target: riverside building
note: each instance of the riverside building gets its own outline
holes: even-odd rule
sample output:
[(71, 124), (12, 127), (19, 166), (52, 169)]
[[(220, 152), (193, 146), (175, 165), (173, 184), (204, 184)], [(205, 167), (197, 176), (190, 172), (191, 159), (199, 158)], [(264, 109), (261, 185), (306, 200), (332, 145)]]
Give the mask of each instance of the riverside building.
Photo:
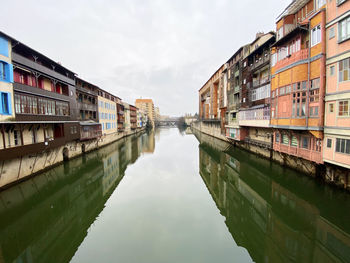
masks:
[(1, 155), (0, 159), (10, 159), (33, 153), (37, 153), (46, 149), (52, 149), (71, 141), (79, 139), (80, 135), (80, 129), (77, 117), (76, 88), (75, 90), (75, 74), (58, 63), (54, 61), (4, 33), (0, 33), (0, 49), (1, 77), (0, 81), (1, 103), (1, 133), (0, 143)]
[(302, 158), (317, 163), (323, 163), (322, 153), (323, 149), (324, 105), (324, 98), (326, 82), (325, 66), (326, 40), (325, 42), (326, 18), (325, 1), (312, 1), (298, 0), (292, 2), (279, 17), (276, 26), (276, 42), (273, 46), (271, 64), (271, 125), (274, 129), (273, 149), (278, 152)]
[(325, 34), (322, 34), (327, 43), (326, 48), (327, 55), (326, 60), (326, 76), (327, 74), (325, 101), (325, 117), (323, 157), (324, 162), (349, 169), (350, 167), (350, 110), (349, 106), (350, 102), (350, 1), (328, 1), (327, 5), (327, 9)]

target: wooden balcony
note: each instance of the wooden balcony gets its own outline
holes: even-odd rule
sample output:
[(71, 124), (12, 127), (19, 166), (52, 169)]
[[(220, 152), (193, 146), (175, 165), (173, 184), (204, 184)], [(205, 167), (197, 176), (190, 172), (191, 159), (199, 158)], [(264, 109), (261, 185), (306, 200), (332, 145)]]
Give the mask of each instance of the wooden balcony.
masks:
[(266, 55), (268, 56), (263, 56), (261, 57), (250, 66), (250, 70), (252, 71), (260, 67), (261, 66), (269, 64), (270, 60), (270, 55)]
[(302, 148), (292, 146), (283, 144), (275, 143), (274, 142), (273, 149), (276, 151), (282, 152), (296, 157), (301, 158), (317, 163), (323, 163), (322, 151), (320, 152)]
[(78, 109), (81, 110), (93, 111), (97, 112), (97, 106), (96, 104), (92, 104), (80, 102), (76, 103), (78, 104)]
[(37, 63), (14, 52), (12, 54), (12, 59), (14, 62), (19, 64), (30, 68), (44, 74), (62, 81), (69, 84), (75, 87), (75, 83), (74, 79), (71, 79), (51, 69), (41, 65)]
[(275, 71), (276, 71), (287, 66), (299, 61), (303, 60), (308, 59), (308, 49), (303, 49), (297, 52), (296, 52), (280, 61), (277, 62), (275, 66)]

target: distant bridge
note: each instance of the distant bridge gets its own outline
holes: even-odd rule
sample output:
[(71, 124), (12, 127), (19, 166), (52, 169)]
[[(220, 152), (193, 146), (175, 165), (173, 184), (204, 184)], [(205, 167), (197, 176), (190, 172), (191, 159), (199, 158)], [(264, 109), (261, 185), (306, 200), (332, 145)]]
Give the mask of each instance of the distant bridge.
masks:
[(155, 121), (155, 126), (170, 126), (174, 127), (178, 125), (179, 119), (180, 118), (169, 118), (167, 119), (163, 119)]

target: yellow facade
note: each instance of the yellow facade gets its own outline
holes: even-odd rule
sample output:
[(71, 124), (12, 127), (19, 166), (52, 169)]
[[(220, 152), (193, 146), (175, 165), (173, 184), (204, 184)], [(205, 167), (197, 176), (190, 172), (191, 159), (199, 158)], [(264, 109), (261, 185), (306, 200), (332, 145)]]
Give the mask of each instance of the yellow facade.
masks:
[(99, 118), (99, 122), (102, 126), (102, 133), (105, 134), (110, 134), (115, 133), (118, 131), (117, 122), (117, 107), (115, 102), (100, 96), (98, 96), (98, 104)]

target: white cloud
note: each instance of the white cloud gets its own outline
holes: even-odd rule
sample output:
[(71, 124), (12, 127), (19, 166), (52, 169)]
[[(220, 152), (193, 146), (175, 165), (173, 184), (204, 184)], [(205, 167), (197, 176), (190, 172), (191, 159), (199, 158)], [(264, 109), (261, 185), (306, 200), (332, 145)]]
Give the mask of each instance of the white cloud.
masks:
[(164, 114), (178, 115), (188, 112), (196, 112), (198, 108), (197, 91), (217, 68), (222, 64), (242, 45), (252, 41), (257, 31), (269, 31), (275, 28), (275, 18), (291, 0), (253, 0), (239, 1), (179, 0), (175, 1), (167, 0), (99, 0), (87, 1), (79, 0), (73, 1), (63, 0), (59, 1), (31, 0), (26, 1), (14, 0), (5, 2), (3, 6), (4, 10), (2, 17), (3, 31), (62, 64), (86, 79), (115, 94), (131, 104), (139, 96), (152, 98)]

